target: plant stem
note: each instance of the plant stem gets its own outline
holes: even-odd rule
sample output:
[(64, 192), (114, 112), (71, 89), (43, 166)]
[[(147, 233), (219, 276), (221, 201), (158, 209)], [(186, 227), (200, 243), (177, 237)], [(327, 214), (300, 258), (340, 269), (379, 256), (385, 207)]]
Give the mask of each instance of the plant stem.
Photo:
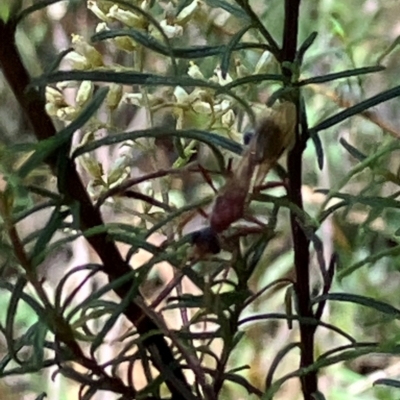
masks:
[[(297, 296), (299, 317), (313, 318), (310, 297), (309, 250), (310, 243), (295, 216), (291, 211), (291, 225), (294, 249), (294, 260), (296, 275), (296, 281), (295, 288)], [(302, 178), (302, 156), (305, 146), (305, 142), (300, 137), (299, 122), (296, 127), (296, 141), (294, 147), (288, 157), (288, 173), (289, 177), (288, 194), (289, 200), (303, 210), (303, 201), (301, 192)], [(281, 55), (281, 62), (294, 62), (296, 54), (298, 29), (300, 0), (285, 0), (285, 14), (283, 44)], [(303, 324), (300, 319), (301, 356), (300, 363), (301, 368), (307, 367), (313, 364), (314, 360), (314, 341), (315, 327)], [(313, 400), (312, 394), (317, 391), (317, 375), (314, 370), (301, 379), (301, 383), (304, 400)], [(290, 83), (293, 71), (288, 68), (283, 68), (282, 71), (287, 78)], [(296, 101), (297, 110), (299, 110), (299, 96), (297, 96)], [(302, 116), (298, 111), (298, 122)], [(307, 133), (302, 132), (302, 138)]]

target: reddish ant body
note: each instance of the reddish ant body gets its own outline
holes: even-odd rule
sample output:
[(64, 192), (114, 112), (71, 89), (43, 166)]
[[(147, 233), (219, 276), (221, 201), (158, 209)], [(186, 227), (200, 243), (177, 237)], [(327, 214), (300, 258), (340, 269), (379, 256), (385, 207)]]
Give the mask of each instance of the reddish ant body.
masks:
[(244, 217), (253, 176), (257, 168), (257, 173), (255, 179), (255, 189), (259, 188), (267, 174), (273, 168), (284, 151), (290, 146), (294, 136), (296, 120), (296, 106), (292, 103), (287, 101), (277, 105), (271, 112), (269, 116), (264, 119), (251, 137), (247, 136), (248, 146), (237, 166), (230, 174), (224, 186), (217, 196), (209, 220), (210, 226), (194, 233), (192, 237), (192, 243), (197, 247), (197, 251), (202, 254), (207, 253), (217, 254), (220, 250), (218, 235), (225, 231), (235, 222)]

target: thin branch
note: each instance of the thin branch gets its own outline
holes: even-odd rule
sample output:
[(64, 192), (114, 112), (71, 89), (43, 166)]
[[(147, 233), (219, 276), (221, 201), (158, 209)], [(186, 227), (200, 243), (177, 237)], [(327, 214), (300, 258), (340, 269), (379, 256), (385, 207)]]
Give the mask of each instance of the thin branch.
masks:
[[(294, 259), (296, 275), (296, 280), (295, 289), (298, 301), (298, 313), (300, 318), (313, 318), (313, 314), (311, 306), (310, 289), (309, 258), (309, 248), (310, 242), (298, 221), (295, 214), (291, 213), (291, 225), (294, 249)], [(307, 138), (307, 125), (304, 121), (304, 114), (299, 112), (300, 108), (300, 98), (298, 93), (295, 100), (298, 113), (298, 123), (296, 127), (296, 141), (294, 146), (288, 157), (288, 169), (289, 181), (288, 194), (289, 200), (302, 210), (303, 208), (303, 201), (301, 192), (302, 178), (302, 156), (305, 146), (304, 138)], [(281, 61), (291, 63), (295, 60), (297, 45), (298, 28), (300, 5), (300, 0), (285, 0), (285, 14), (283, 44)], [(300, 321), (301, 356), (300, 365), (301, 368), (305, 368), (313, 364), (314, 360), (314, 342), (315, 326), (311, 326), (304, 323)], [(301, 377), (302, 389), (304, 400), (313, 400), (313, 393), (317, 392), (318, 387), (317, 382), (317, 375), (316, 371), (312, 371)], [(282, 70), (283, 74), (291, 81), (293, 70), (285, 67)], [(302, 131), (300, 137), (300, 127), (301, 125)]]

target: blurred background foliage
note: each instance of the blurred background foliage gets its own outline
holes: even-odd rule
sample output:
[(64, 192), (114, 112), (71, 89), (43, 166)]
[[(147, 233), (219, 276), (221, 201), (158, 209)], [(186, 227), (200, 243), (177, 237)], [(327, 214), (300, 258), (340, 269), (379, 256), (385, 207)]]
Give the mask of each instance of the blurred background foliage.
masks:
[[(333, 291), (364, 295), (399, 307), (399, 213), (400, 153), (399, 102), (396, 98), (319, 133), (324, 153), (324, 167), (319, 169), (314, 146), (310, 140), (304, 154), (303, 193), (306, 211), (314, 218), (320, 217), (326, 197), (323, 189), (331, 191), (330, 208), (346, 195), (352, 196), (348, 204), (327, 218), (317, 232), (323, 244), (326, 262), (335, 251), (339, 261)], [(303, 89), (307, 108), (308, 123), (312, 127), (339, 110), (400, 84), (398, 79), (400, 23), (398, 19), (400, 4), (396, 0), (302, 1), (299, 44), (315, 31), (319, 34), (305, 56), (301, 74), (303, 79), (335, 72), (379, 64), (385, 66), (385, 71), (321, 84), (310, 84)], [(201, 106), (220, 105), (225, 98), (214, 101), (206, 90), (197, 98), (203, 101), (197, 112), (178, 107), (177, 87), (147, 88), (115, 87), (118, 105), (100, 109), (97, 119), (75, 139), (75, 146), (93, 143), (100, 137), (154, 126), (190, 128), (209, 130), (240, 143), (248, 120), (241, 121), (235, 107), (235, 125), (221, 122), (221, 114), (211, 124), (210, 113), (201, 111)], [(197, 158), (206, 168), (215, 169), (215, 163), (209, 153), (196, 142), (184, 141), (184, 154), (177, 154), (177, 142), (161, 136), (155, 140), (128, 141), (125, 145), (97, 149), (95, 156), (82, 157), (79, 165), (85, 183), (94, 199), (129, 176), (136, 176), (189, 163)], [(101, 35), (106, 29), (82, 0), (56, 3), (33, 13), (19, 25), (17, 42), (28, 71), (36, 78), (47, 71), (59, 53), (72, 45), (72, 35), (80, 35), (87, 43), (96, 32)], [(228, 44), (245, 23), (242, 19), (221, 9), (218, 1), (201, 1), (145, 2), (159, 23), (165, 20), (173, 47)], [(400, 378), (400, 357), (390, 354), (370, 354), (322, 369), (320, 373), (320, 389), (328, 399), (397, 400), (400, 390), (372, 385), (378, 378)], [(266, 374), (277, 352), (290, 342), (298, 340), (298, 328), (288, 329), (287, 321), (254, 321), (243, 328), (246, 334), (229, 358), (229, 368), (245, 365), (251, 367), (240, 373), (262, 391)], [(392, 348), (399, 342), (399, 322), (371, 308), (345, 302), (329, 302), (322, 319), (344, 330), (361, 342), (377, 342)], [(10, 177), (11, 171), (24, 162), (26, 155), (7, 151), (10, 146), (33, 141), (29, 125), (0, 74), (0, 152), (2, 173)], [(293, 255), (288, 213), (280, 212), (274, 237), (249, 281), (249, 289), (255, 293), (277, 278), (293, 278)], [(166, 57), (145, 49), (133, 41), (93, 41), (104, 65), (172, 76), (172, 68)], [(44, 391), (50, 399), (76, 399), (77, 386), (68, 380), (45, 370), (31, 375), (7, 377), (0, 381), (1, 398), (32, 398), (33, 394)], [(140, 191), (171, 207), (181, 207), (214, 193), (202, 177), (187, 175), (142, 185)], [(105, 219), (110, 222), (120, 221), (138, 227), (140, 233), (162, 220), (166, 209), (150, 207), (139, 199), (116, 199), (104, 209)], [(80, 242), (66, 245), (49, 254), (40, 267), (51, 292), (67, 269), (94, 260), (89, 250)], [(279, 73), (278, 64), (260, 49), (234, 51), (228, 73), (235, 78), (258, 73)], [(265, 2), (252, 1), (253, 8), (278, 43), (283, 33), (283, 8), (280, 0)], [(273, 312), (285, 312), (286, 287), (277, 286), (260, 296), (242, 316)], [(187, 75), (189, 70), (198, 67), (204, 77), (223, 80), (219, 67), (222, 58), (218, 55), (201, 59), (176, 59), (176, 76)], [(59, 129), (76, 116), (76, 84), (60, 88), (64, 102), (52, 114)], [(256, 112), (279, 87), (276, 82), (245, 85), (238, 93), (253, 105)], [(348, 342), (339, 335), (320, 326), (316, 336), (316, 356)], [(149, 298), (160, 292), (173, 275), (165, 269), (151, 272), (142, 289)], [(25, 183), (55, 190), (56, 184), (46, 167), (38, 167)], [(44, 211), (33, 215), (19, 227), (22, 237), (29, 237), (50, 216)], [(36, 320), (29, 309), (19, 306), (16, 315), (15, 334), (26, 329)], [(276, 395), (276, 399), (301, 399), (300, 387), (295, 380), (289, 380)], [(279, 377), (291, 372), (298, 363), (298, 354), (295, 349), (282, 360), (275, 375)], [(0, 258), (3, 265), (3, 279), (14, 280), (16, 273), (13, 259), (5, 249)], [(220, 398), (250, 398), (246, 390), (232, 383), (225, 386)], [(189, 220), (179, 222), (185, 234), (206, 225), (204, 217), (193, 214)], [(38, 204), (39, 198), (21, 191), (17, 206), (19, 211)], [(319, 292), (317, 252), (312, 254), (311, 274), (314, 291)], [(186, 19), (174, 25), (172, 16), (195, 3), (197, 9)], [(4, 326), (10, 299), (5, 290), (0, 297), (0, 318)], [(151, 242), (157, 246), (172, 234), (167, 229), (157, 231)], [(265, 205), (257, 203), (252, 208), (254, 215), (265, 217)], [(147, 261), (147, 255), (135, 253), (132, 264), (140, 265)], [(243, 41), (257, 42), (261, 37), (246, 32)], [(111, 18), (107, 27), (121, 28), (121, 20)], [(386, 146), (389, 150), (376, 160), (368, 159)], [(0, 353), (6, 354), (7, 343), (0, 341)], [(280, 177), (273, 172), (267, 179), (275, 182)], [(227, 2), (234, 14), (237, 7), (234, 2)], [(267, 192), (282, 196), (282, 188)], [(61, 69), (68, 69), (72, 64), (62, 62)], [(368, 157), (365, 168), (356, 168)], [(219, 188), (223, 181), (217, 177), (215, 184)], [(162, 42), (159, 32), (150, 33)], [(148, 25), (135, 28), (148, 32)], [(24, 8), (32, 3), (23, 1)]]

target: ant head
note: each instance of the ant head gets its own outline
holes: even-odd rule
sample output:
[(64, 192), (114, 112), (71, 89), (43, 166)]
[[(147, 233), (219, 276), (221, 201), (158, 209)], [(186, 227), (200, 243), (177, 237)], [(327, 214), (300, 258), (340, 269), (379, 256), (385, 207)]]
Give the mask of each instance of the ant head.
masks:
[(191, 238), (191, 243), (196, 246), (197, 250), (200, 254), (218, 254), (221, 250), (218, 235), (209, 227), (193, 232)]
[(243, 134), (243, 143), (244, 145), (248, 145), (255, 134), (255, 130), (253, 129), (248, 129), (250, 130), (246, 130)]

